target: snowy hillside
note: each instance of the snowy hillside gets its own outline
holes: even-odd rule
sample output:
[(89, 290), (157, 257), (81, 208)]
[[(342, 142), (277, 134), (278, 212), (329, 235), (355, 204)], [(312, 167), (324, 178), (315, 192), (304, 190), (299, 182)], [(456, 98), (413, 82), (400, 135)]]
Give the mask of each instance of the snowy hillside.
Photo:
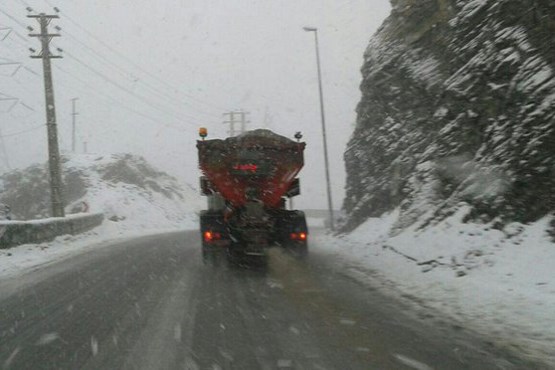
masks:
[(509, 347), (526, 356), (555, 364), (553, 307), (555, 303), (555, 243), (555, 67), (553, 34), (555, 30), (555, 3), (551, 1), (505, 0), (392, 0), (392, 14), (372, 38), (364, 55), (362, 97), (357, 109), (357, 124), (344, 156), (348, 175), (344, 208), (347, 214), (342, 235), (326, 238), (322, 243), (336, 258), (346, 260), (352, 273), (365, 282), (383, 281), (390, 293), (399, 293), (429, 311), (422, 316), (430, 319), (437, 310), (453, 318), (454, 325), (478, 331), (500, 345)]
[[(38, 244), (28, 244), (0, 251), (0, 277), (4, 278), (25, 272), (38, 266), (62, 260), (89, 250), (96, 249), (111, 241), (156, 234), (198, 228), (198, 218), (196, 213), (203, 205), (203, 200), (196, 190), (187, 185), (180, 184), (176, 179), (163, 172), (158, 171), (146, 162), (144, 158), (127, 154), (116, 155), (89, 155), (65, 156), (63, 161), (66, 207), (67, 214), (85, 211), (89, 213), (101, 212), (105, 214), (105, 219), (102, 225), (90, 231), (76, 235), (63, 235), (50, 242)], [(48, 171), (45, 165), (35, 165), (26, 169), (13, 171), (0, 177), (3, 191), (0, 195), (0, 201), (10, 205), (15, 219), (28, 219), (45, 218), (49, 213)]]
[(522, 0), (426, 0), (418, 1), (392, 0), (393, 12), (370, 42), (365, 54), (357, 126), (345, 154), (348, 179), (344, 206), (348, 214), (347, 230), (352, 230), (366, 219), (400, 207), (397, 227), (403, 229), (422, 219), (440, 220), (454, 213), (462, 201), (472, 206), (466, 221), (496, 222), (499, 228), (514, 221), (529, 222), (538, 220), (555, 210), (555, 85), (552, 35), (555, 28), (554, 3)]
[(545, 231), (551, 218), (547, 217), (529, 225), (513, 223), (498, 231), (489, 224), (464, 223), (465, 216), (472, 210), (467, 206), (461, 206), (457, 212), (423, 231), (418, 224), (392, 235), (400, 212), (399, 208), (378, 218), (370, 218), (348, 235), (332, 236), (317, 236), (315, 242), (321, 251), (332, 254), (333, 258), (344, 265), (343, 269), (349, 275), (365, 284), (373, 285), (382, 284), (388, 294), (403, 297), (421, 318), (433, 322), (435, 316), (469, 330), (476, 331), (501, 346), (512, 349), (521, 355), (550, 364), (555, 364), (555, 322), (553, 313), (555, 304), (555, 249), (550, 237)]
[[(147, 163), (144, 158), (127, 154), (117, 155), (81, 155), (64, 157), (62, 166), (64, 175), (66, 210), (67, 214), (80, 212), (87, 208), (89, 212), (101, 212), (105, 214), (107, 222), (116, 225), (119, 230), (142, 230), (149, 229), (194, 227), (194, 212), (200, 209), (202, 199), (194, 189), (187, 185), (182, 185), (174, 178), (165, 173), (158, 171)], [(49, 197), (46, 165), (35, 165), (26, 169), (13, 171), (0, 177), (4, 190), (1, 194), (0, 201), (10, 205), (15, 219), (32, 219), (48, 217), (49, 211)]]

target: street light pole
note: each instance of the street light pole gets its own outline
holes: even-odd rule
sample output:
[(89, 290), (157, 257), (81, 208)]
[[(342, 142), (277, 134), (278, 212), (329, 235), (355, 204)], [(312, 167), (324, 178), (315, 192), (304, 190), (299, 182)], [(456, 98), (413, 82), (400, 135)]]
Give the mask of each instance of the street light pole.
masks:
[(315, 45), (319, 88), (320, 107), (321, 117), (322, 130), (323, 146), (324, 150), (325, 172), (327, 187), (327, 193), (329, 213), (330, 223), (330, 228), (333, 232), (334, 228), (334, 219), (332, 199), (331, 190), (331, 185), (329, 169), (329, 163), (327, 145), (326, 129), (325, 120), (324, 103), (322, 83), (321, 69), (319, 49), (318, 34), (317, 28), (311, 27), (304, 27), (303, 29), (307, 32), (313, 32), (315, 37)]
[(72, 103), (72, 151), (75, 155), (76, 151), (76, 117), (78, 114), (76, 111), (76, 102), (79, 98), (73, 98), (71, 99)]

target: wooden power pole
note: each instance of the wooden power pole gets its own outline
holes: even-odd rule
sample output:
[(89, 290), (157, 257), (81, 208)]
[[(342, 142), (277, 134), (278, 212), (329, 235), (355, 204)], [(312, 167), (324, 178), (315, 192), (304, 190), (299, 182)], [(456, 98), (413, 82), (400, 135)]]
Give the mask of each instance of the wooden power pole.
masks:
[(32, 55), (31, 58), (42, 59), (43, 67), (45, 95), (48, 143), (49, 159), (48, 157), (50, 180), (52, 217), (64, 217), (63, 185), (57, 132), (54, 92), (52, 78), (51, 59), (62, 58), (58, 55), (52, 55), (50, 51), (50, 42), (55, 37), (59, 37), (60, 34), (48, 32), (48, 26), (52, 20), (60, 17), (57, 15), (48, 15), (42, 13), (37, 15), (29, 15), (26, 17), (36, 19), (40, 26), (40, 33), (29, 34), (30, 37), (38, 37), (41, 43), (41, 52), (37, 55)]

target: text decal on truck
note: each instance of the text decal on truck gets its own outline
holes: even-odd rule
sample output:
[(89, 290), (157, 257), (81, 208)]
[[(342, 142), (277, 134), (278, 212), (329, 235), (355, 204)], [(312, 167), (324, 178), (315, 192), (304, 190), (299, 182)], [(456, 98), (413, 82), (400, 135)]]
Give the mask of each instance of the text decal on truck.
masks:
[(253, 172), (253, 173), (257, 171), (258, 166), (255, 164), (238, 164), (233, 167), (234, 170), (240, 171)]

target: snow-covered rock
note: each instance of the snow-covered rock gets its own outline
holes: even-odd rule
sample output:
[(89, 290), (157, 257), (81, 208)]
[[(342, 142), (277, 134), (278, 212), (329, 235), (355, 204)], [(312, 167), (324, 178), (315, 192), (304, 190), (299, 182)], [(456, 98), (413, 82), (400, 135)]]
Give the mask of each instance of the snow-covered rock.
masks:
[[(62, 167), (64, 176), (66, 209), (67, 214), (82, 212), (95, 213), (100, 212), (105, 214), (105, 220), (101, 226), (81, 234), (60, 236), (51, 242), (23, 245), (0, 251), (0, 279), (21, 274), (45, 264), (63, 260), (77, 254), (111, 245), (115, 241), (148, 235), (159, 234), (198, 228), (197, 211), (202, 208), (203, 200), (199, 193), (187, 184), (181, 184), (174, 178), (163, 172), (156, 170), (141, 157), (128, 154), (114, 155), (80, 155), (64, 157)], [(0, 181), (3, 191), (0, 195), (0, 201), (11, 205), (16, 219), (38, 219), (36, 223), (46, 222), (50, 204), (49, 199), (48, 171), (46, 165), (35, 165), (26, 169), (13, 171), (0, 177)]]
[(371, 40), (365, 53), (357, 125), (345, 154), (348, 177), (344, 207), (348, 214), (346, 230), (351, 230), (366, 220), (400, 207), (398, 225), (399, 231), (424, 218), (441, 219), (453, 214), (461, 200), (472, 206), (466, 220), (488, 222), (495, 218), (501, 223), (537, 221), (555, 210), (555, 45), (555, 2), (522, 0), (424, 0), (418, 1), (394, 0), (391, 15)]
[[(106, 222), (117, 224), (117, 228), (125, 230), (138, 230), (166, 228), (181, 228), (186, 224), (190, 227), (195, 212), (202, 207), (202, 198), (191, 186), (179, 183), (176, 179), (163, 172), (157, 170), (146, 162), (144, 158), (128, 154), (86, 155), (64, 156), (62, 163), (64, 178), (66, 213), (91, 212), (100, 212), (105, 214)], [(48, 217), (50, 211), (48, 173), (46, 165), (34, 165), (26, 169), (13, 171), (2, 176), (1, 180), (4, 190), (0, 195), (0, 201), (10, 205), (15, 219), (38, 219)]]

